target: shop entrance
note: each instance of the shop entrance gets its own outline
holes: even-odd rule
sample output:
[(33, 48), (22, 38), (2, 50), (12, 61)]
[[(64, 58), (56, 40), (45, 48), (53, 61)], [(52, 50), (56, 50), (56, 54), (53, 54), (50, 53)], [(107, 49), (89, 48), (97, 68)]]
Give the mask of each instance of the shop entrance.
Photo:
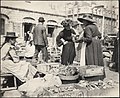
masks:
[(53, 36), (54, 26), (48, 26), (48, 33), (49, 37), (52, 37)]
[(33, 25), (31, 24), (33, 23), (24, 23), (24, 32), (31, 31)]
[(28, 36), (27, 32), (29, 31), (32, 32), (35, 25), (36, 24), (28, 23), (23, 23), (23, 27), (24, 27), (23, 31), (24, 35), (24, 39), (25, 41)]

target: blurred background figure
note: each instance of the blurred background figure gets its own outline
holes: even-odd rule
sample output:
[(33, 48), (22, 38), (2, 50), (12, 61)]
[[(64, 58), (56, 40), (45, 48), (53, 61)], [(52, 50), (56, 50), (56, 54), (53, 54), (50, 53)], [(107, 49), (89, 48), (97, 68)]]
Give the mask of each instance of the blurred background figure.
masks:
[(29, 32), (31, 31), (28, 31), (24, 33), (25, 35), (24, 34), (25, 38), (25, 42), (27, 42), (29, 39)]
[(33, 33), (29, 31), (28, 33), (29, 35), (29, 39), (27, 40), (32, 41), (33, 41)]
[(116, 72), (119, 72), (119, 32), (118, 30), (117, 36), (114, 42), (114, 48), (112, 58), (112, 63), (110, 65), (111, 68), (115, 69)]
[[(82, 27), (82, 23), (77, 21), (73, 21), (72, 23), (72, 27), (76, 34), (75, 39), (75, 41), (79, 39), (80, 36), (83, 31)], [(81, 53), (81, 49), (82, 45), (81, 43), (75, 43), (76, 56), (74, 60), (75, 61), (80, 62)]]

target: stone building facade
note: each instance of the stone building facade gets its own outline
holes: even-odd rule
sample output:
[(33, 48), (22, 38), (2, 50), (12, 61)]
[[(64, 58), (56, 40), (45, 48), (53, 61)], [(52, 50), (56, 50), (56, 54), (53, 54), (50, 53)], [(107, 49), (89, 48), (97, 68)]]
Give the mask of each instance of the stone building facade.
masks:
[(94, 3), (86, 2), (87, 1), (83, 2), (84, 1), (80, 2), (77, 2), (75, 6), (75, 3), (73, 7), (72, 5), (72, 8), (69, 8), (67, 14), (68, 18), (73, 18), (71, 19), (77, 20), (78, 17), (82, 17), (83, 15), (83, 14), (87, 13), (92, 14), (94, 19), (96, 20), (97, 24), (98, 27), (100, 32), (102, 33), (102, 37), (106, 36), (107, 34), (111, 34), (116, 33), (114, 29), (119, 27), (118, 24), (119, 26), (118, 19), (119, 21), (118, 13), (119, 15), (118, 9), (117, 11), (115, 7), (119, 5), (115, 5), (113, 1), (111, 6), (111, 2), (106, 1), (108, 2), (106, 3), (107, 2), (103, 2), (103, 4), (99, 4), (99, 1), (97, 5), (94, 1)]
[(2, 22), (1, 33), (3, 35), (7, 33), (5, 32), (16, 32), (19, 37), (19, 39), (23, 41), (24, 39), (24, 33), (28, 31), (32, 31), (34, 27), (38, 22), (38, 18), (40, 17), (44, 17), (45, 21), (45, 25), (47, 29), (47, 34), (52, 34), (54, 30), (54, 28), (55, 30), (57, 25), (57, 29), (60, 28), (61, 28), (60, 22), (66, 17), (64, 15), (60, 15), (56, 14), (48, 13), (36, 11), (23, 9), (21, 8), (17, 8), (5, 6), (1, 6), (1, 24)]

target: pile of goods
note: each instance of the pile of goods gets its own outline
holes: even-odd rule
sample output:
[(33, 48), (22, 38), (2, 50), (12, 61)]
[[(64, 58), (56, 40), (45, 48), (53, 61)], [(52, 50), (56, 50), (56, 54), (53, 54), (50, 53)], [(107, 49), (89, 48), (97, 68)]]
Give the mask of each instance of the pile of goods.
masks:
[(69, 76), (73, 76), (78, 74), (77, 68), (75, 67), (64, 66), (64, 67), (59, 68), (59, 73), (60, 75)]
[(82, 87), (86, 88), (87, 92), (87, 96), (101, 96), (108, 95), (113, 92), (110, 91), (112, 91), (116, 88), (114, 87), (117, 87), (118, 83), (114, 81), (111, 80), (107, 81), (100, 81), (102, 80), (97, 81), (93, 81), (89, 82), (89, 81), (82, 80), (76, 85), (78, 85)]
[(100, 80), (98, 81), (94, 81), (88, 82), (90, 81), (81, 80), (78, 84), (79, 86), (84, 87), (89, 91), (89, 90), (102, 89), (111, 88), (116, 87), (114, 86), (118, 83), (115, 83), (111, 80), (105, 82)]
[(40, 63), (42, 64), (38, 64), (37, 67), (38, 71), (46, 74), (52, 74), (57, 75), (58, 73), (60, 64), (58, 63)]
[(95, 96), (99, 96), (100, 94), (104, 94), (103, 95), (106, 93), (103, 93), (107, 91), (108, 94), (113, 88), (114, 90), (114, 87), (119, 85), (119, 83), (115, 81), (110, 80), (105, 82), (106, 81), (100, 81), (102, 80), (89, 82), (85, 80), (81, 80), (79, 83), (75, 84), (63, 84), (59, 86), (54, 86), (42, 88), (42, 89), (40, 88), (36, 90), (35, 94), (38, 98), (41, 97), (39, 98), (44, 97), (82, 97)]
[[(57, 97), (75, 97), (76, 96), (77, 97), (86, 96), (87, 93), (85, 88), (83, 88), (77, 85), (63, 85), (59, 87), (53, 86), (55, 87), (49, 87), (44, 89), (44, 96), (47, 95)], [(39, 93), (40, 98), (43, 94), (40, 95)], [(46, 95), (45, 93), (46, 90)]]
[(64, 66), (63, 66), (59, 68), (59, 76), (61, 79), (62, 80), (75, 80), (79, 78), (79, 73), (76, 67)]

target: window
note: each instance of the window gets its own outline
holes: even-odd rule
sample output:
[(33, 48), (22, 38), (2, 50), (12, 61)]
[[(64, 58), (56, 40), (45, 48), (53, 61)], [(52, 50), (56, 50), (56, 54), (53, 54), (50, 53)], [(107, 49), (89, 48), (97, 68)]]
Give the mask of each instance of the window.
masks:
[(5, 19), (1, 18), (0, 20), (1, 24), (1, 30), (0, 34), (3, 35), (5, 34)]
[(52, 37), (54, 32), (55, 26), (57, 26), (57, 22), (54, 20), (48, 20), (47, 22), (48, 32), (48, 36), (51, 37)]
[(54, 26), (48, 26), (48, 33), (49, 37), (52, 37), (53, 36)]

